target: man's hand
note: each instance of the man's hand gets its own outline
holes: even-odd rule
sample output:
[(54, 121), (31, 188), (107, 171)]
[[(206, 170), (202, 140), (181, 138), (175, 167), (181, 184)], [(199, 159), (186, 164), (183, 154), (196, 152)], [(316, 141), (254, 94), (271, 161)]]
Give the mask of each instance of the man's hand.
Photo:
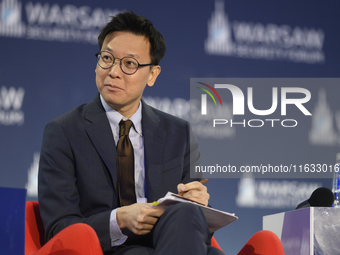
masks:
[(117, 210), (116, 217), (118, 225), (121, 229), (127, 228), (135, 234), (140, 235), (144, 235), (149, 233), (165, 210), (153, 208), (150, 203), (136, 203), (131, 205), (118, 208)]
[(207, 207), (210, 196), (207, 192), (207, 187), (202, 184), (201, 182), (196, 181), (185, 184), (181, 184), (183, 183), (178, 184), (177, 188), (179, 193), (184, 192), (183, 197), (194, 201), (204, 205)]

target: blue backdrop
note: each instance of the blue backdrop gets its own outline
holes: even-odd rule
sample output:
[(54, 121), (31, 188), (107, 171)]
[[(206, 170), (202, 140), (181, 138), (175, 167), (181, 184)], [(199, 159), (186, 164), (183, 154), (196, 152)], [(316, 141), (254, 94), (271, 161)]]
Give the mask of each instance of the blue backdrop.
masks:
[[(161, 109), (189, 120), (190, 78), (214, 78), (235, 77), (240, 78), (285, 77), (326, 78), (339, 76), (339, 11), (340, 3), (336, 1), (266, 1), (262, 0), (256, 1), (158, 1), (97, 1), (57, 0), (50, 1), (0, 0), (0, 186), (7, 187), (27, 188), (29, 200), (36, 199), (36, 181), (40, 148), (44, 126), (50, 120), (83, 103), (90, 102), (97, 92), (94, 71), (96, 63), (94, 54), (99, 50), (95, 40), (99, 30), (107, 21), (109, 16), (124, 10), (131, 10), (150, 19), (163, 35), (167, 44), (167, 53), (161, 63), (162, 71), (154, 87), (146, 89), (144, 97), (147, 102)], [(308, 198), (313, 190), (321, 185), (331, 188), (331, 179), (316, 179), (232, 179), (210, 179), (207, 185), (211, 195), (211, 204), (218, 209), (235, 212), (239, 220), (215, 233), (216, 238), (227, 254), (236, 254), (251, 235), (262, 229), (262, 216), (293, 209), (299, 202)], [(340, 119), (340, 105), (336, 97), (340, 89), (325, 87), (323, 92), (313, 89), (309, 108), (314, 116), (301, 123), (305, 128), (300, 133), (316, 130), (314, 140), (307, 135), (300, 136), (302, 142), (295, 140), (298, 145), (293, 154), (302, 156), (302, 163), (313, 163), (304, 160), (312, 152), (314, 163), (334, 164), (339, 147)], [(267, 137), (263, 135), (248, 135), (249, 144), (257, 145), (255, 155), (265, 155)], [(270, 138), (276, 140), (275, 152), (279, 155), (285, 155), (287, 149), (284, 145), (290, 135), (289, 130)], [(328, 118), (319, 118), (317, 127), (312, 125), (316, 108)], [(321, 92), (327, 96), (321, 105), (317, 103)], [(209, 158), (209, 151), (202, 148), (203, 158)], [(231, 142), (236, 145), (241, 136), (235, 136)], [(324, 138), (324, 132), (332, 135)], [(206, 139), (198, 134), (197, 139)], [(231, 138), (224, 138), (227, 144)], [(230, 155), (233, 149), (230, 145)]]

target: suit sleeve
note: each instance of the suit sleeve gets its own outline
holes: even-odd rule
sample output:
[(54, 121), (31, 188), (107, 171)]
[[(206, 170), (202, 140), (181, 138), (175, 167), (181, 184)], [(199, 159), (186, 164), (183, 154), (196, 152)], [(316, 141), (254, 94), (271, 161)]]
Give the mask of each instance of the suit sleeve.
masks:
[(198, 143), (192, 131), (189, 123), (187, 123), (186, 131), (187, 137), (187, 144), (184, 159), (184, 166), (182, 180), (183, 183), (187, 183), (193, 181), (202, 179), (200, 178), (201, 177), (194, 174), (195, 168), (195, 166), (199, 166), (201, 161), (201, 155), (200, 155)]
[(77, 185), (77, 175), (74, 156), (73, 157), (72, 147), (62, 127), (55, 121), (51, 121), (45, 128), (42, 144), (38, 178), (38, 195), (40, 211), (45, 229), (45, 238), (47, 241), (63, 229), (75, 223), (85, 223), (93, 227), (97, 234), (104, 251), (111, 249), (111, 244), (109, 228), (110, 210), (97, 213), (88, 217), (84, 217), (81, 212), (79, 206), (79, 197)]

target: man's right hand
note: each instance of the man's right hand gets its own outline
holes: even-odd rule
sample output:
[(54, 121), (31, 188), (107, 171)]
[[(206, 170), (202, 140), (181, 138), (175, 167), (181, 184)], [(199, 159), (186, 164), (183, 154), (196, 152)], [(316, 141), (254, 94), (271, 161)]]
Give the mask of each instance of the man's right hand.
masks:
[(117, 210), (116, 217), (118, 225), (121, 229), (127, 228), (135, 234), (140, 235), (144, 235), (149, 233), (163, 213), (165, 211), (161, 209), (152, 208), (151, 203), (136, 203), (131, 205), (118, 208)]

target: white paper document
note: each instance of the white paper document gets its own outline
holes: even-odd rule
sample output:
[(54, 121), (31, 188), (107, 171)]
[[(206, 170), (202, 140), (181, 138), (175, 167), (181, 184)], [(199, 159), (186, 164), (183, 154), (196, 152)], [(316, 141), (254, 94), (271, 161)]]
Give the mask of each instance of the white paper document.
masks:
[(211, 233), (225, 226), (238, 219), (238, 218), (234, 213), (230, 213), (222, 211), (209, 207), (200, 204), (190, 200), (183, 198), (180, 196), (174, 193), (170, 192), (168, 192), (165, 197), (161, 198), (157, 201), (159, 203), (154, 207), (158, 207), (165, 208), (173, 204), (177, 203), (181, 203), (181, 202), (194, 204), (199, 206), (204, 214), (207, 220), (208, 226)]

